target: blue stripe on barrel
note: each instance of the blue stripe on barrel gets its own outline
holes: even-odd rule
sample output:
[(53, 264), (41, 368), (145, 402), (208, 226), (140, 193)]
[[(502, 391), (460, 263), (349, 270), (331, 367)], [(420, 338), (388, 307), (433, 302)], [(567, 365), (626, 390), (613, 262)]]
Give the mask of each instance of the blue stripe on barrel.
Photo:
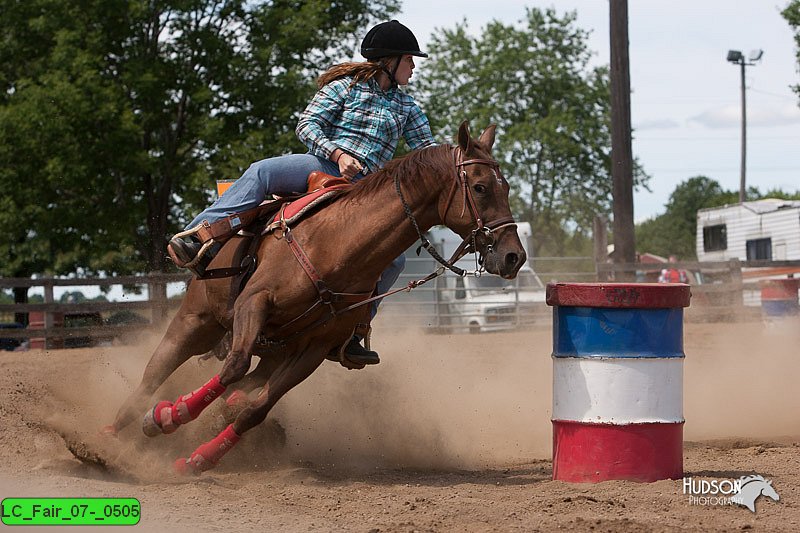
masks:
[(664, 357), (684, 357), (683, 346), (683, 307), (688, 307), (690, 300), (690, 287), (683, 284), (627, 283), (550, 283), (547, 288), (547, 304), (554, 306), (553, 341), (555, 357)]
[(661, 358), (684, 357), (683, 344), (683, 308), (663, 309), (636, 309), (569, 307), (554, 307), (553, 335), (554, 357), (626, 357)]

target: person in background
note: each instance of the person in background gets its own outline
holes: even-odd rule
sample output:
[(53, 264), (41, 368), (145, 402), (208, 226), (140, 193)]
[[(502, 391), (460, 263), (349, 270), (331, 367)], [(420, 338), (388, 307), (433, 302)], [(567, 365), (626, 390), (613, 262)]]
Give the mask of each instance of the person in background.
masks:
[[(661, 270), (658, 281), (661, 283), (688, 283), (688, 277), (685, 270), (676, 268), (674, 266), (667, 268)], [(668, 259), (669, 264), (673, 264), (677, 262), (676, 256), (670, 255)]]
[[(170, 255), (178, 267), (188, 268), (200, 278), (221, 244), (199, 238), (198, 231), (215, 223), (230, 224), (230, 232), (237, 233), (237, 214), (256, 207), (268, 196), (305, 192), (309, 173), (319, 171), (355, 182), (378, 170), (393, 157), (402, 136), (412, 150), (435, 145), (428, 119), (412, 98), (399, 88), (408, 84), (415, 67), (414, 57), (426, 57), (412, 31), (395, 19), (377, 25), (368, 31), (361, 44), (360, 53), (367, 61), (334, 65), (318, 78), (319, 89), (300, 117), (296, 131), (299, 140), (309, 148), (307, 154), (290, 154), (262, 160), (252, 164), (238, 180), (213, 204), (197, 216), (181, 234), (172, 238), (168, 246)], [(363, 364), (379, 364), (379, 354), (363, 347), (360, 338), (353, 337), (344, 351), (350, 360)], [(395, 282), (405, 266), (405, 257), (401, 255), (382, 274), (376, 288), (378, 293), (386, 292)], [(371, 310), (371, 317), (375, 316), (378, 306), (376, 301)]]

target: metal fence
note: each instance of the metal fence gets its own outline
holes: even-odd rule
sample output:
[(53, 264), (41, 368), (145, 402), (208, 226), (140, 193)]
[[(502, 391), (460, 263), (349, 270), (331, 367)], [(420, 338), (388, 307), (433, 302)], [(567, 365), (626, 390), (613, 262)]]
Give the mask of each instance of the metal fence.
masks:
[[(448, 273), (410, 292), (402, 292), (384, 300), (375, 325), (382, 327), (419, 328), (432, 333), (487, 332), (536, 327), (550, 327), (551, 311), (545, 304), (545, 285), (549, 282), (629, 281), (654, 282), (666, 264), (625, 264), (595, 263), (589, 257), (549, 257), (533, 259), (529, 264), (534, 268), (510, 283), (499, 283), (497, 277), (487, 277), (488, 284), (472, 284)], [(6, 348), (23, 340), (38, 339), (42, 347), (76, 346), (109, 341), (152, 326), (163, 324), (165, 317), (181, 303), (180, 294), (167, 299), (167, 284), (183, 284), (191, 278), (186, 274), (157, 274), (108, 278), (40, 278), (0, 278), (0, 289), (40, 287), (44, 294), (44, 303), (0, 304), (0, 326), (16, 326), (0, 330), (0, 347)], [(730, 261), (723, 262), (682, 262), (668, 265), (685, 271), (692, 286), (692, 304), (686, 315), (689, 321), (751, 320), (760, 318), (760, 279), (800, 273), (800, 261)], [(54, 299), (54, 287), (108, 287), (113, 285), (142, 287), (147, 296), (137, 301), (62, 303)], [(394, 287), (401, 287), (434, 271), (437, 266), (430, 258), (407, 257), (407, 267)], [(113, 320), (121, 312), (139, 318), (135, 321)], [(24, 323), (15, 324), (14, 316), (26, 316)]]

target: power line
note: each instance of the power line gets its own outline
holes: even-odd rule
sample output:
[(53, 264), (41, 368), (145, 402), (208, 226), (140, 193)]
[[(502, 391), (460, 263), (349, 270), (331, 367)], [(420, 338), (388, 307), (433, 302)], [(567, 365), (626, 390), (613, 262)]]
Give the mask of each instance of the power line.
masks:
[[(662, 172), (731, 172), (738, 171), (738, 168), (728, 167), (704, 168), (699, 167), (697, 168), (690, 167), (686, 168), (663, 168), (659, 169), (653, 167), (645, 166), (645, 171), (649, 173)], [(800, 165), (793, 167), (748, 167), (748, 171), (763, 172), (791, 172), (800, 173)]]
[[(702, 141), (739, 141), (739, 137), (651, 137), (634, 137), (634, 142), (639, 141), (691, 141), (695, 142)], [(800, 141), (800, 137), (790, 136), (767, 136), (763, 137), (748, 137), (748, 141), (769, 140), (787, 140)]]

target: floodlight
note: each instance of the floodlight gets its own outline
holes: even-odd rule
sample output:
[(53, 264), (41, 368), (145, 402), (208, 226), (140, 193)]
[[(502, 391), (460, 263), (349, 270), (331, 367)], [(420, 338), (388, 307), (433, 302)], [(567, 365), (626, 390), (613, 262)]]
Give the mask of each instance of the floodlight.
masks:
[(734, 63), (738, 63), (743, 59), (743, 55), (741, 51), (735, 50), (729, 50), (728, 54), (727, 55), (727, 61)]

